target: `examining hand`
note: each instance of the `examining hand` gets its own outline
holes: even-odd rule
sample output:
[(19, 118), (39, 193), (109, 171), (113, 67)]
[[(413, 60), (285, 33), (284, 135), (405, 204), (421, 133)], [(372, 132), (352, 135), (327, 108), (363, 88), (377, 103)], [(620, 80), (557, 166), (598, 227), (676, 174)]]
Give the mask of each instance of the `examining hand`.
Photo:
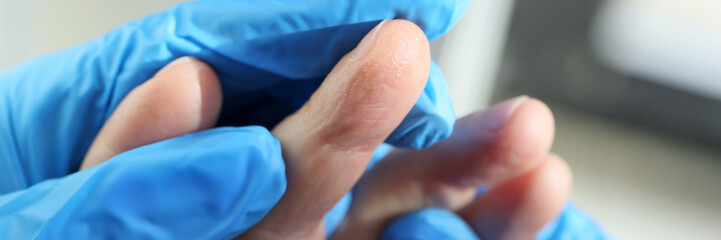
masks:
[[(285, 159), (288, 187), (283, 197), (263, 220), (243, 235), (243, 239), (320, 239), (325, 237), (324, 215), (353, 186), (365, 169), (374, 151), (402, 121), (422, 92), (428, 77), (430, 54), (427, 40), (420, 29), (407, 20), (383, 21), (367, 35), (355, 49), (341, 60), (303, 107), (276, 126), (272, 132), (280, 141)], [(220, 91), (217, 79), (209, 67), (196, 59), (183, 58), (169, 65), (150, 80), (133, 90), (122, 102), (103, 127), (86, 156), (83, 166), (89, 167), (136, 147), (188, 133), (208, 128), (217, 117), (220, 106)]]
[[(68, 50), (40, 57), (0, 74), (0, 179), (0, 231), (4, 238), (18, 239), (51, 237), (60, 238), (99, 238), (113, 236), (119, 238), (225, 238), (235, 236), (257, 223), (282, 196), (286, 188), (285, 168), (278, 141), (268, 130), (289, 114), (297, 110), (319, 86), (334, 64), (353, 48), (367, 32), (383, 19), (403, 18), (418, 24), (429, 39), (436, 38), (449, 30), (465, 10), (470, 1), (401, 0), (397, 1), (342, 1), (286, 2), (250, 0), (246, 1), (207, 1), (189, 2), (125, 25), (95, 40)], [(223, 106), (217, 122), (224, 126), (260, 125), (265, 127), (222, 128), (186, 135), (126, 152), (99, 166), (78, 172), (80, 164), (101, 127), (130, 91), (149, 79), (162, 67), (183, 56), (193, 56), (212, 66), (222, 87)], [(397, 146), (424, 147), (449, 135), (454, 121), (453, 111), (443, 78), (434, 66), (425, 88), (406, 117), (386, 141)]]

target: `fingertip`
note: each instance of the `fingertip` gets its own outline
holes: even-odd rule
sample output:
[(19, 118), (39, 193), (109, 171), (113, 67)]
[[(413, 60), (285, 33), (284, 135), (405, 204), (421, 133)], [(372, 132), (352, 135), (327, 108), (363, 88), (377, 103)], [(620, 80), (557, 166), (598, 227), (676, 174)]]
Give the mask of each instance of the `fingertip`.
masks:
[[(528, 126), (526, 126), (525, 130), (530, 131), (535, 134), (535, 138), (545, 140), (540, 148), (545, 155), (550, 149), (555, 131), (555, 120), (551, 109), (543, 102), (535, 98), (530, 98), (520, 107), (524, 108), (518, 112), (522, 115), (517, 118), (527, 118), (529, 121)], [(531, 136), (527, 139), (533, 138)]]
[[(337, 148), (369, 151), (386, 139), (411, 109), (422, 93), (430, 72), (430, 50), (424, 34), (418, 27), (411, 22), (403, 20), (386, 20), (377, 25), (359, 44), (354, 50), (340, 61), (307, 103), (298, 113), (304, 123), (313, 122), (313, 124), (297, 124), (312, 126), (324, 125), (317, 134), (323, 142), (336, 144)], [(376, 129), (368, 132), (367, 129)]]
[(405, 20), (386, 20), (377, 26), (374, 44), (364, 44), (365, 40), (358, 47), (370, 45), (371, 50), (365, 57), (351, 61), (357, 61), (358, 72), (353, 82), (358, 82), (357, 88), (367, 90), (376, 89), (380, 86), (399, 93), (419, 95), (427, 81), (430, 70), (430, 48), (426, 37), (421, 29), (412, 22)]
[(512, 167), (521, 168), (527, 170), (539, 164), (548, 153), (552, 144), (554, 135), (554, 122), (552, 114), (549, 108), (542, 102), (534, 98), (530, 98), (517, 107), (518, 108), (510, 118), (502, 131), (499, 135), (498, 147), (494, 148), (500, 151), (507, 150), (507, 153), (502, 153), (507, 156)]
[(379, 30), (375, 47), (373, 51), (376, 56), (365, 58), (369, 61), (360, 67), (362, 72), (374, 72), (378, 77), (387, 76), (383, 80), (394, 85), (399, 85), (400, 88), (413, 89), (420, 93), (421, 88), (413, 88), (412, 86), (424, 86), (427, 81), (430, 70), (430, 49), (428, 40), (422, 30), (416, 25), (410, 21), (398, 19), (400, 20), (389, 20), (385, 22), (383, 28)]
[(432, 147), (433, 153), (439, 157), (452, 156), (457, 160), (451, 164), (443, 163), (447, 170), (439, 173), (454, 184), (463, 187), (475, 187), (479, 185), (494, 185), (529, 171), (543, 162), (548, 154), (553, 140), (554, 130), (553, 116), (548, 107), (537, 99), (522, 96), (499, 103), (486, 110), (475, 113), (458, 120), (452, 136), (446, 141)]
[(386, 41), (387, 46), (388, 45), (399, 47), (405, 47), (418, 52), (408, 53), (409, 54), (416, 54), (424, 60), (430, 62), (430, 51), (429, 42), (423, 30), (414, 23), (404, 19), (396, 19), (394, 20), (389, 20), (386, 24), (383, 35), (380, 36), (381, 41)]
[(498, 239), (530, 239), (548, 223), (558, 215), (570, 192), (571, 182), (570, 170), (563, 160), (556, 156), (552, 155), (547, 157), (542, 163), (527, 173), (493, 187), (465, 209), (461, 210), (462, 215), (483, 238)]
[(220, 84), (216, 74), (210, 66), (199, 60), (191, 57), (183, 57), (174, 61), (159, 71), (155, 76), (131, 91), (118, 106), (99, 132), (87, 153), (81, 169), (89, 168), (111, 158), (120, 153), (145, 145), (185, 134), (214, 127), (220, 112), (222, 101), (222, 93)]
[(554, 189), (558, 193), (554, 195), (561, 199), (557, 202), (565, 202), (569, 195), (572, 189), (573, 185), (573, 175), (570, 167), (565, 160), (555, 154), (550, 154), (547, 158), (548, 163), (545, 175), (548, 179), (548, 184), (553, 186), (548, 188)]
[[(196, 58), (187, 56), (178, 59), (172, 62), (161, 70), (151, 79), (147, 82), (152, 84), (152, 90), (148, 90), (149, 94), (156, 94), (160, 95), (157, 100), (164, 100), (181, 102), (186, 106), (195, 106), (199, 112), (198, 127), (203, 129), (212, 127), (217, 120), (222, 104), (222, 92), (219, 80), (214, 70), (208, 64)], [(171, 106), (178, 104), (169, 104)]]
[(496, 156), (487, 158), (497, 160), (489, 162), (495, 168), (503, 169), (498, 171), (501, 176), (490, 176), (489, 184), (494, 184), (526, 172), (544, 162), (553, 141), (554, 129), (553, 116), (548, 107), (542, 102), (533, 98), (527, 98), (517, 106), (514, 112), (497, 133), (494, 140), (490, 140), (490, 145), (483, 149), (489, 151), (488, 156)]

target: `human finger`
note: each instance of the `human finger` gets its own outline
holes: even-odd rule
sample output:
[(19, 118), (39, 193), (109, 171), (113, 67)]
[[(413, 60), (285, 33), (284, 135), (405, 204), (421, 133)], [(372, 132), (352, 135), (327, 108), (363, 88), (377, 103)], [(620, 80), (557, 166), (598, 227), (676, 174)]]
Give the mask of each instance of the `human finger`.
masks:
[(475, 113), (458, 120), (453, 134), (450, 138), (424, 150), (401, 150), (391, 153), (365, 174), (354, 191), (354, 199), (347, 216), (334, 235), (338, 239), (368, 239), (375, 238), (385, 224), (398, 215), (416, 209), (433, 206), (456, 210), (461, 208), (472, 201), (476, 194), (476, 188), (481, 185), (492, 186), (522, 174), (539, 165), (548, 153), (553, 137), (553, 118), (549, 109), (541, 101), (522, 96), (498, 104), (486, 110)]
[(569, 194), (572, 182), (570, 169), (562, 159), (554, 155), (549, 155), (543, 164), (525, 174), (502, 183), (493, 187), (487, 191), (467, 207), (458, 212), (467, 221), (483, 239), (532, 239), (542, 228), (559, 214)]
[(185, 57), (177, 60), (165, 67), (152, 78), (139, 86), (129, 93), (118, 106), (99, 132), (88, 151), (81, 166), (81, 170), (94, 166), (116, 155), (134, 148), (189, 133), (207, 129), (215, 125), (221, 109), (222, 94), (218, 78), (210, 66), (194, 58)]
[(323, 216), (356, 182), (365, 169), (374, 151), (400, 123), (421, 94), (429, 74), (430, 54), (427, 40), (420, 29), (412, 23), (404, 20), (390, 20), (381, 23), (373, 29), (353, 51), (339, 62), (320, 87), (300, 110), (284, 120), (272, 130), (281, 142), (287, 167), (288, 181), (288, 190), (281, 200), (259, 224), (240, 237), (246, 239), (300, 239), (323, 238)]

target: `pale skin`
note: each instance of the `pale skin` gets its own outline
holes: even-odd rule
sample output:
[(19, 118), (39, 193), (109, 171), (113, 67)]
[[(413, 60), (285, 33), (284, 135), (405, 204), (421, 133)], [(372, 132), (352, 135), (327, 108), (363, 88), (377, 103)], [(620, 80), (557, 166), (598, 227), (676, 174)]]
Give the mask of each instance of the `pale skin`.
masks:
[[(245, 239), (322, 239), (325, 225), (323, 216), (345, 193), (358, 183), (350, 211), (331, 239), (376, 239), (386, 224), (403, 213), (430, 206), (442, 207), (454, 211), (466, 220), (483, 239), (530, 239), (560, 212), (571, 188), (571, 172), (562, 159), (548, 152), (553, 139), (554, 120), (550, 111), (540, 100), (524, 97), (515, 98), (457, 120), (453, 135), (449, 139), (423, 150), (395, 150), (369, 171), (363, 174), (375, 148), (396, 128), (421, 94), (428, 76), (430, 61), (428, 42), (421, 30), (411, 22), (391, 19), (373, 29), (356, 48), (339, 62), (306, 104), (275, 127), (271, 132), (280, 140), (287, 169), (288, 187), (284, 196), (262, 221), (238, 238)], [(223, 101), (218, 79), (211, 67), (195, 58), (181, 58), (166, 66), (153, 77), (128, 94), (102, 128), (85, 157), (81, 169), (89, 168), (131, 149), (173, 137), (214, 127)], [(475, 199), (475, 188), (486, 185), (490, 190)]]

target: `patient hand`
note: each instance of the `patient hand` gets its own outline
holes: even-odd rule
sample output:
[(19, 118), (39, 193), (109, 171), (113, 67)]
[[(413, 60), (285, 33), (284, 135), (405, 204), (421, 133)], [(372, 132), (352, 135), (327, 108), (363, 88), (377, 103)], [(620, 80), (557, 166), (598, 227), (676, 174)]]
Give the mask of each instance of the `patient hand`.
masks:
[[(420, 29), (408, 21), (394, 20), (384, 22), (372, 30), (356, 48), (339, 62), (306, 104), (301, 109), (278, 124), (272, 131), (281, 143), (285, 160), (288, 185), (286, 193), (264, 219), (239, 237), (251, 239), (324, 238), (324, 214), (357, 183), (357, 189), (348, 215), (332, 237), (339, 239), (376, 239), (384, 225), (400, 214), (420, 208), (432, 206), (442, 207), (455, 211), (467, 221), (481, 237), (491, 239), (529, 239), (560, 211), (570, 188), (570, 173), (563, 160), (548, 153), (553, 137), (553, 118), (548, 108), (538, 100), (522, 97), (506, 101), (487, 110), (475, 113), (458, 120), (452, 137), (424, 150), (398, 150), (388, 155), (361, 178), (374, 151), (404, 118), (420, 95), (428, 78), (430, 55), (427, 40)], [(216, 75), (210, 67), (197, 59), (182, 58), (168, 65), (152, 78), (129, 93), (102, 128), (87, 154), (81, 168), (88, 168), (130, 149), (184, 134), (211, 128), (216, 124), (222, 102), (221, 89)], [(490, 189), (479, 197), (475, 197), (478, 186), (486, 186)]]

